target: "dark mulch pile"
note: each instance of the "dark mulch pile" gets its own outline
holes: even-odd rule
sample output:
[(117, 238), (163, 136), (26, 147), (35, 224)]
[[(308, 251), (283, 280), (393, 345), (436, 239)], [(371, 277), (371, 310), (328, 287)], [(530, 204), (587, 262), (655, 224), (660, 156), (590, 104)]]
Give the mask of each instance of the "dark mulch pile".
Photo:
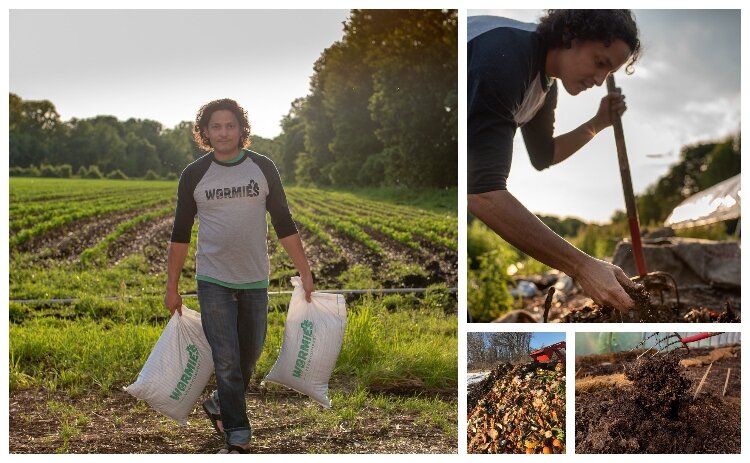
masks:
[(625, 375), (633, 382), (632, 386), (605, 389), (578, 396), (576, 406), (576, 453), (740, 453), (740, 406), (738, 401), (723, 399), (713, 394), (702, 394), (692, 401), (692, 383), (685, 375), (679, 364), (680, 356), (673, 354), (638, 359), (625, 366)]

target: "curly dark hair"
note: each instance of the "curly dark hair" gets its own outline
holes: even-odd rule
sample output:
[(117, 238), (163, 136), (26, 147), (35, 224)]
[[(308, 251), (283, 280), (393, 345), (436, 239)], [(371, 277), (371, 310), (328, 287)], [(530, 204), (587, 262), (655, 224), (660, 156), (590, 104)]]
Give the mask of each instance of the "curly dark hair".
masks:
[(608, 47), (614, 40), (619, 39), (626, 43), (632, 52), (625, 69), (627, 74), (633, 74), (633, 65), (639, 57), (641, 52), (641, 43), (638, 37), (639, 33), (634, 16), (630, 10), (558, 10), (550, 9), (540, 21), (537, 30), (545, 44), (550, 48), (571, 48), (573, 39), (602, 41)]
[(245, 148), (249, 147), (251, 143), (250, 134), (250, 125), (246, 111), (234, 100), (226, 98), (211, 101), (203, 105), (198, 112), (192, 128), (193, 137), (198, 147), (207, 151), (212, 149), (209, 139), (205, 136), (204, 131), (207, 127), (213, 113), (218, 110), (229, 110), (235, 115), (241, 127), (241, 132), (239, 148)]

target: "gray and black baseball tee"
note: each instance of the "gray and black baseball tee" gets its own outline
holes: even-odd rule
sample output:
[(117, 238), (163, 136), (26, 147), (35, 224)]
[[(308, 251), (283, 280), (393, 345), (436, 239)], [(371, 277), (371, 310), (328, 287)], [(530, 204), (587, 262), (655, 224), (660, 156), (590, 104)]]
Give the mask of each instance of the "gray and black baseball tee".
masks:
[(539, 170), (550, 167), (554, 152), (554, 112), (557, 102), (557, 84), (548, 78), (545, 71), (547, 49), (536, 32), (536, 25), (493, 16), (474, 16), (468, 18), (467, 83), (468, 194), (473, 194), (506, 189), (506, 181), (511, 168), (513, 141), (516, 131), (520, 127), (533, 166)]
[(216, 160), (212, 151), (187, 166), (182, 173), (179, 181), (177, 205), (171, 240), (177, 243), (190, 243), (191, 231), (195, 216), (199, 219), (199, 225), (196, 259), (196, 274), (210, 281), (238, 285), (260, 282), (268, 279), (270, 266), (267, 248), (267, 233), (266, 210), (270, 213), (272, 223), (278, 237), (283, 238), (298, 232), (289, 210), (285, 194), (276, 166), (269, 158), (249, 150), (243, 150), (243, 156), (236, 163), (227, 163)]

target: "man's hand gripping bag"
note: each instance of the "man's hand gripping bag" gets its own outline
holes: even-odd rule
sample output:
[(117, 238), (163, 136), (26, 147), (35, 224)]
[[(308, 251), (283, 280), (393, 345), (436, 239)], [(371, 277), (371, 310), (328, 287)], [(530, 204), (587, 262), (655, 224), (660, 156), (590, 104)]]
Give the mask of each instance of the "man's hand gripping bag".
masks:
[(286, 320), (282, 347), (277, 361), (264, 380), (286, 386), (306, 395), (327, 408), (332, 407), (328, 396), (328, 382), (335, 366), (342, 345), (346, 324), (346, 308), (343, 295), (313, 292), (311, 296), (312, 302), (307, 303), (300, 277), (292, 277), (294, 289)]
[(145, 401), (158, 412), (184, 425), (214, 370), (211, 349), (203, 333), (200, 314), (182, 305), (182, 316), (175, 312), (164, 330), (134, 383), (126, 387), (126, 391), (137, 398)]

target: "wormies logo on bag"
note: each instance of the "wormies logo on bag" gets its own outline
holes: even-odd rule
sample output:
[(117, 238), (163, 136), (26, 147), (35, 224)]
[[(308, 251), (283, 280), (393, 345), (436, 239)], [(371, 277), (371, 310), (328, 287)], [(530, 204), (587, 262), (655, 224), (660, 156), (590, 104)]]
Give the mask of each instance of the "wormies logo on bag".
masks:
[(171, 398), (177, 401), (181, 400), (183, 394), (192, 384), (196, 377), (198, 372), (199, 354), (198, 348), (193, 344), (189, 344), (186, 349), (188, 353), (188, 361), (180, 380), (170, 395)]
[(293, 371), (293, 376), (299, 378), (301, 377), (302, 371), (305, 367), (310, 351), (313, 338), (313, 323), (309, 320), (304, 320), (301, 324), (303, 335), (302, 340)]

